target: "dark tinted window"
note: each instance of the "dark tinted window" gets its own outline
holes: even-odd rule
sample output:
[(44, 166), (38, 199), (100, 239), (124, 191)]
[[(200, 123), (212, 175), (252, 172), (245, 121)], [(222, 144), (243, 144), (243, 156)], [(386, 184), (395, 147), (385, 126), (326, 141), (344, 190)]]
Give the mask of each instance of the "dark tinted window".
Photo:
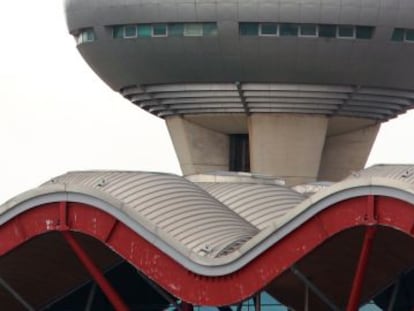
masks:
[(332, 38), (336, 37), (336, 26), (334, 25), (330, 25), (322, 24), (324, 25), (319, 25), (319, 36), (322, 37), (328, 38)]
[(317, 36), (317, 25), (315, 24), (302, 24), (300, 27), (300, 35), (305, 36)]
[(281, 24), (280, 27), (280, 36), (298, 36), (298, 30), (299, 28), (297, 24)]
[(168, 29), (169, 36), (183, 36), (184, 29), (184, 25), (181, 23), (172, 23), (174, 24), (169, 24)]
[(123, 38), (124, 28), (123, 26), (114, 26), (113, 29), (113, 37), (116, 38)]
[(258, 23), (240, 23), (239, 27), (240, 33), (240, 35), (251, 35), (256, 36), (258, 35), (259, 25)]
[(165, 24), (154, 24), (153, 27), (153, 36), (166, 36), (167, 34), (167, 25)]
[(338, 37), (347, 38), (353, 38), (355, 36), (354, 29), (355, 29), (354, 26), (349, 26), (342, 25), (338, 26)]
[(356, 38), (359, 39), (371, 39), (373, 35), (374, 29), (374, 27), (368, 26), (357, 26), (356, 29)]
[(408, 41), (414, 41), (414, 30), (408, 29), (407, 29), (405, 33), (405, 39)]
[(277, 35), (277, 24), (275, 23), (264, 23), (262, 24), (261, 25), (261, 34), (264, 35)]
[(203, 23), (203, 35), (206, 36), (212, 36), (217, 35), (218, 32), (217, 25), (216, 23)]

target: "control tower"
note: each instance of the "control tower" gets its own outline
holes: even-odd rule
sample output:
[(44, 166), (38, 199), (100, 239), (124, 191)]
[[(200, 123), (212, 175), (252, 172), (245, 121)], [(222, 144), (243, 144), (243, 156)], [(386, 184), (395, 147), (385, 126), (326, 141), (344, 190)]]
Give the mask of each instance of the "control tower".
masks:
[(93, 70), (113, 89), (142, 109), (165, 119), (184, 175), (198, 174), (213, 171), (243, 171), (281, 177), (289, 185), (293, 185), (325, 180), (337, 181), (364, 167), (381, 124), (413, 107), (414, 91), (414, 64), (412, 57), (414, 50), (414, 21), (409, 13), (413, 5), (407, 1), (357, 1), (353, 0), (311, 1), (260, 1), (240, 0), (236, 1), (126, 0), (66, 0), (67, 21), (70, 33), (76, 38), (78, 50)]

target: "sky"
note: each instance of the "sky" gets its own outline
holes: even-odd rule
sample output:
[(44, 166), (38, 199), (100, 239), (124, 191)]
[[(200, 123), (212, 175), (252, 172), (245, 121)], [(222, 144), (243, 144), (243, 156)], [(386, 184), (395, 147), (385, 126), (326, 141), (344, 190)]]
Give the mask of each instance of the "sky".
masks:
[[(28, 1), (19, 1), (7, 1), (0, 11), (0, 25), (3, 30), (0, 50), (0, 204), (18, 194), (35, 187), (55, 176), (74, 170), (102, 169), (159, 171), (182, 174), (167, 130), (163, 121), (136, 107), (103, 83), (92, 71), (77, 52), (75, 41), (67, 32), (63, 9), (63, 0)], [(381, 129), (366, 166), (381, 163), (414, 163), (414, 110), (384, 124)]]

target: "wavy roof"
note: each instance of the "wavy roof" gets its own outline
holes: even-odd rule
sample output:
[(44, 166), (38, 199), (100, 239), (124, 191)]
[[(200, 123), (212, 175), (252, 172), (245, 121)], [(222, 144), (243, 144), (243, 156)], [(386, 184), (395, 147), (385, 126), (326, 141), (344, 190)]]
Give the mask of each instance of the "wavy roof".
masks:
[(329, 186), (320, 187), (319, 191), (309, 197), (277, 183), (263, 182), (247, 178), (238, 182), (230, 178), (228, 183), (224, 177), (215, 181), (202, 181), (194, 182), (179, 176), (159, 173), (103, 171), (71, 172), (55, 178), (35, 189), (20, 195), (0, 206), (0, 225), (26, 210), (41, 204), (60, 201), (79, 202), (90, 204), (109, 213), (190, 270), (203, 275), (223, 275), (235, 271), (253, 259), (317, 213), (335, 203), (349, 198), (369, 194), (391, 195), (414, 204), (414, 165), (383, 165), (370, 168), (354, 174), (342, 182)]

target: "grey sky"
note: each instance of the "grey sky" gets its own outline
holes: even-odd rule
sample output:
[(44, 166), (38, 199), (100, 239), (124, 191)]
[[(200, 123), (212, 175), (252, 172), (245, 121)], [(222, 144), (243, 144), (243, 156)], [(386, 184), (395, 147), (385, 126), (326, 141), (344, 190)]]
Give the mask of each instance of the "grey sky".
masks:
[[(106, 169), (162, 171), (180, 174), (179, 166), (167, 131), (163, 121), (139, 109), (108, 88), (88, 67), (76, 50), (75, 43), (66, 30), (62, 0), (25, 1), (24, 6), (18, 1), (8, 1), (0, 12), (0, 25), (3, 30), (0, 56), (0, 140), (1, 144), (0, 159), (0, 203), (53, 177), (69, 170)], [(414, 163), (414, 112), (410, 112), (383, 125), (367, 165), (378, 163)]]

